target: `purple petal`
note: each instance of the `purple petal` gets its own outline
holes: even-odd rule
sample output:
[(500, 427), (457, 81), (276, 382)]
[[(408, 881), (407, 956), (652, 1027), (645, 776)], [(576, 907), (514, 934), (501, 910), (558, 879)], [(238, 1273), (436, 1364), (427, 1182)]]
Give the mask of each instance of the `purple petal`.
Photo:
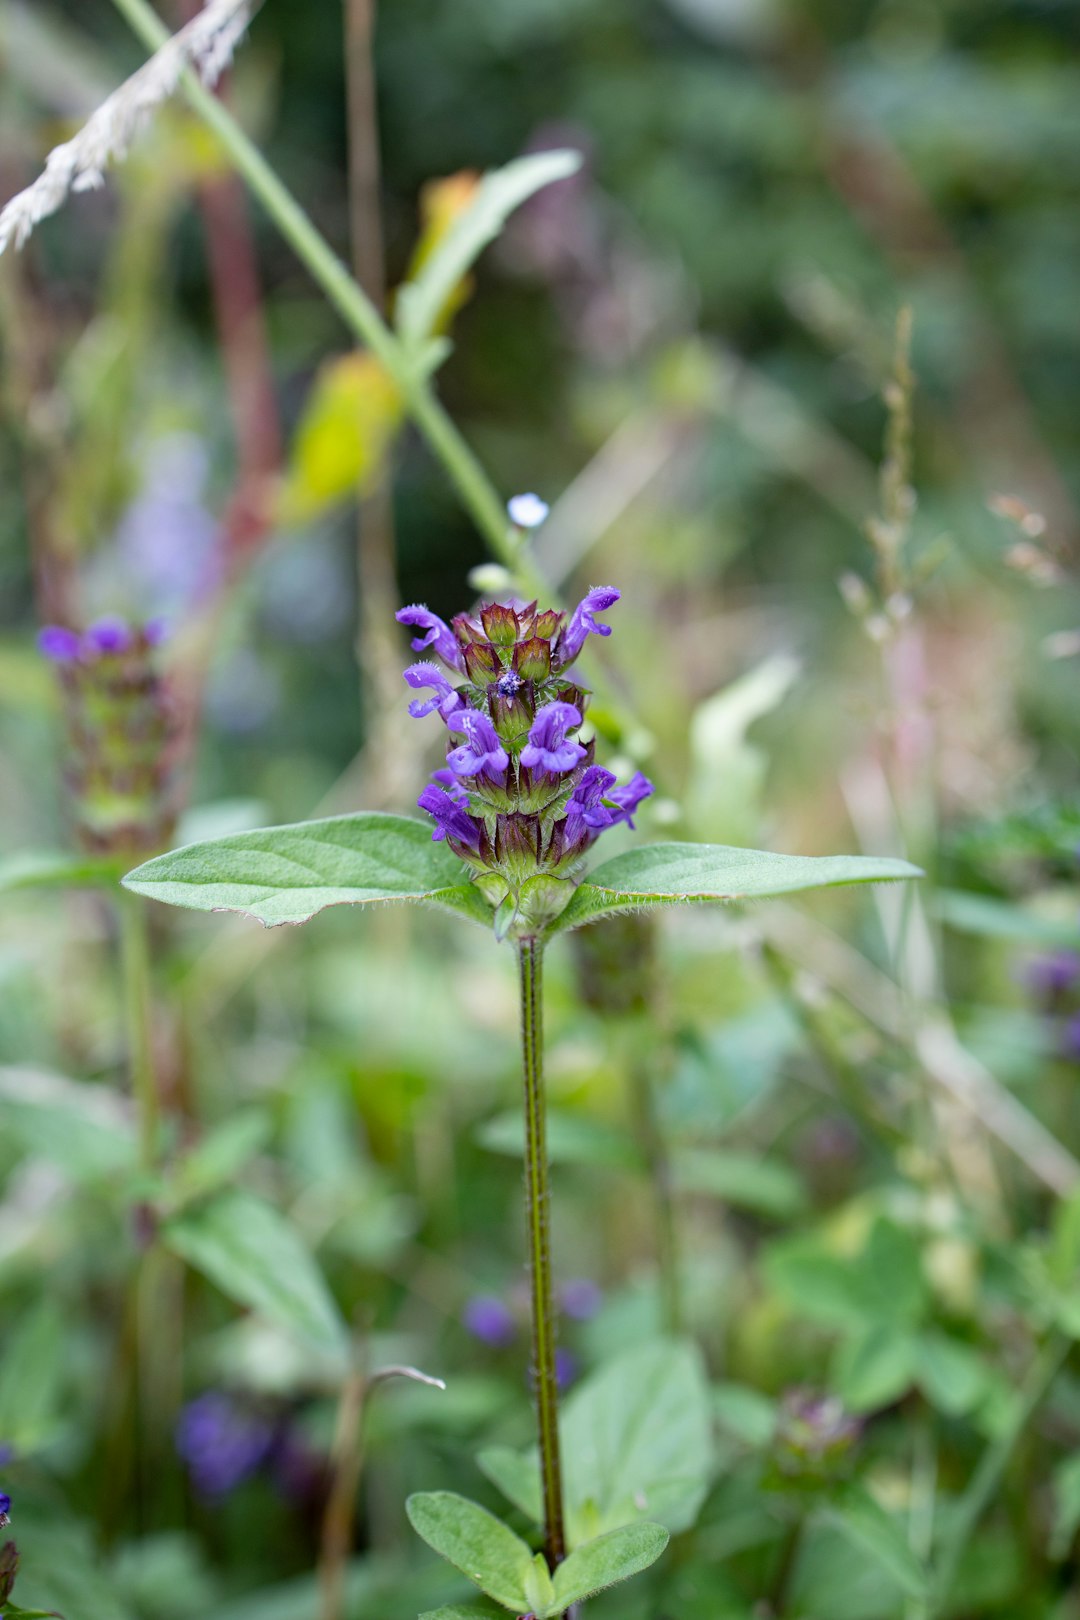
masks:
[(611, 627), (597, 622), (594, 615), (608, 609), (620, 599), (620, 592), (612, 587), (592, 587), (575, 609), (567, 626), (560, 639), (558, 650), (561, 667), (565, 667), (577, 657), (591, 632), (605, 637), (611, 635)]
[(437, 655), (453, 668), (461, 669), (461, 649), (454, 634), (444, 621), (421, 604), (415, 604), (403, 608), (396, 613), (397, 622), (426, 630), (427, 634), (413, 639), (411, 644), (414, 651), (421, 651), (431, 646)]
[(38, 650), (45, 658), (57, 663), (68, 663), (78, 658), (81, 648), (81, 640), (77, 633), (63, 626), (51, 625), (42, 628), (37, 637)]
[(634, 827), (633, 816), (639, 804), (654, 792), (654, 785), (639, 770), (628, 784), (613, 788), (603, 796), (617, 808), (613, 818), (613, 823), (623, 821), (632, 828)]
[(84, 650), (104, 656), (120, 655), (131, 647), (133, 637), (130, 626), (122, 618), (110, 616), (98, 620), (87, 629), (83, 638)]
[(575, 705), (555, 700), (545, 705), (537, 712), (529, 731), (527, 743), (520, 756), (521, 764), (530, 769), (538, 769), (553, 774), (562, 774), (574, 768), (585, 756), (585, 749), (580, 743), (567, 737), (567, 732), (581, 724), (582, 717)]

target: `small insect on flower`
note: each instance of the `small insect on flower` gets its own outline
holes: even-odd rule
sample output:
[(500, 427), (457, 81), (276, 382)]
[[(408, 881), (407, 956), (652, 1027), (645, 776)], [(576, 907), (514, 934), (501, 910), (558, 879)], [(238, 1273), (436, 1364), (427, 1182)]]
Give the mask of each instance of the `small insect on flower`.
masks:
[[(422, 632), (413, 641), (414, 650), (431, 649), (449, 673), (432, 661), (410, 665), (403, 674), (409, 686), (426, 694), (408, 704), (415, 719), (438, 713), (449, 731), (466, 739), (448, 749), (446, 763), (417, 801), (435, 822), (433, 834), (471, 867), (474, 882), (500, 914), (499, 937), (525, 938), (558, 916), (570, 900), (584, 854), (602, 831), (621, 822), (633, 827), (633, 814), (653, 787), (640, 772), (621, 787), (612, 772), (594, 764), (594, 744), (579, 739), (589, 695), (568, 673), (590, 634), (611, 634), (595, 617), (620, 600), (617, 588), (593, 587), (571, 615), (518, 601), (488, 602), (475, 615), (458, 614), (449, 626), (421, 603), (402, 608), (396, 618)], [(535, 497), (518, 497), (538, 504), (520, 508), (523, 519), (544, 505)]]

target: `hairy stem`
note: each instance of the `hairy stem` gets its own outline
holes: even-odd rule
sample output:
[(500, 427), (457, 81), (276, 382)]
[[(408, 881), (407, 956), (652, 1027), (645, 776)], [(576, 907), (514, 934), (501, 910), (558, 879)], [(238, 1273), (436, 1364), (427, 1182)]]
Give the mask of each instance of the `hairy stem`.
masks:
[[(351, 331), (370, 348), (400, 389), (410, 415), (447, 472), (494, 555), (508, 567), (520, 573), (522, 560), (510, 531), (503, 504), (484, 469), (423, 378), (411, 364), (375, 306), (255, 146), (220, 101), (188, 71), (182, 81), (186, 97), (201, 119), (215, 132), (228, 156)], [(117, 8), (150, 50), (157, 50), (170, 37), (146, 0), (113, 0)]]
[(123, 894), (119, 906), (122, 991), (130, 1080), (137, 1116), (141, 1169), (152, 1170), (155, 1161), (159, 1118), (159, 1102), (152, 1055), (150, 961), (146, 906), (139, 898)]
[(542, 988), (542, 944), (534, 939), (519, 944), (520, 984), (526, 1138), (525, 1161), (525, 1193), (531, 1287), (533, 1359), (544, 1514), (545, 1552), (552, 1569), (562, 1561), (566, 1552), (563, 1507), (555, 1345), (555, 1315), (553, 1299), (549, 1215), (550, 1195), (546, 1135), (546, 1102), (543, 1073)]

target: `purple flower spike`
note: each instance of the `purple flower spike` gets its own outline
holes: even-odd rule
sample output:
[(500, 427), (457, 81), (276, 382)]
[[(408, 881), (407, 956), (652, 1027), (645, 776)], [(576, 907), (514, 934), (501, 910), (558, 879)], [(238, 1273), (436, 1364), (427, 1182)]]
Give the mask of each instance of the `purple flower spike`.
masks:
[(69, 663), (78, 658), (81, 647), (80, 637), (77, 633), (63, 626), (51, 625), (42, 628), (37, 637), (38, 650), (46, 658), (55, 663)]
[(615, 785), (616, 779), (612, 773), (599, 766), (590, 766), (583, 774), (566, 806), (566, 839), (568, 844), (573, 844), (583, 836), (595, 835), (612, 824), (615, 818), (610, 810), (601, 802)]
[(612, 587), (592, 587), (576, 608), (559, 642), (559, 656), (561, 665), (565, 667), (579, 655), (589, 634), (594, 633), (607, 638), (611, 633), (611, 627), (597, 622), (594, 615), (608, 609), (620, 599), (620, 592)]
[(420, 690), (430, 688), (435, 695), (426, 699), (415, 699), (409, 703), (409, 714), (415, 718), (422, 718), (436, 711), (446, 720), (465, 706), (462, 699), (439, 668), (431, 662), (420, 662), (405, 669), (404, 678), (411, 687)]
[(104, 656), (112, 656), (121, 654), (130, 648), (132, 640), (132, 633), (128, 624), (121, 617), (109, 616), (97, 621), (86, 630), (83, 640), (84, 649), (91, 653)]
[(426, 630), (428, 634), (413, 639), (411, 644), (414, 651), (421, 651), (429, 647), (450, 666), (457, 669), (461, 669), (461, 654), (459, 645), (453, 633), (443, 620), (428, 610), (424, 605), (417, 604), (404, 607), (396, 613), (397, 622)]
[(639, 770), (628, 784), (613, 788), (604, 796), (617, 807), (612, 817), (612, 824), (624, 822), (633, 829), (633, 817), (639, 804), (654, 792), (654, 785)]
[(559, 701), (554, 701), (543, 706), (537, 713), (528, 734), (528, 741), (520, 756), (522, 765), (532, 769), (539, 769), (553, 775), (571, 771), (585, 756), (585, 749), (581, 744), (567, 736), (568, 731), (581, 724), (582, 715), (574, 705)]
[(484, 776), (502, 786), (509, 762), (509, 758), (490, 719), (478, 710), (464, 708), (453, 716), (453, 729), (464, 733), (468, 739), (465, 744), (452, 750), (447, 757), (448, 766), (460, 777)]
[(480, 845), (480, 829), (461, 803), (455, 800), (447, 790), (433, 783), (424, 788), (417, 802), (419, 807), (432, 816), (437, 824), (432, 836), (434, 841), (445, 840), (448, 835), (466, 847), (478, 852)]
[(463, 1322), (469, 1333), (482, 1342), (494, 1348), (505, 1348), (512, 1344), (517, 1335), (517, 1326), (513, 1313), (501, 1299), (492, 1295), (473, 1296), (467, 1303), (463, 1315)]

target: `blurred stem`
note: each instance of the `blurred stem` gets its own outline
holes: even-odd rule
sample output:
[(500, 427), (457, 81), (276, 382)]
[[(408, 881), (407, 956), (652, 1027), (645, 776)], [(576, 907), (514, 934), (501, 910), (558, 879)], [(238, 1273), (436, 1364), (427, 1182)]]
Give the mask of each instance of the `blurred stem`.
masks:
[(319, 1571), (322, 1620), (344, 1620), (345, 1576), (352, 1539), (355, 1506), (363, 1462), (363, 1421), (366, 1387), (365, 1371), (359, 1359), (348, 1373), (340, 1396), (332, 1454), (332, 1475), (322, 1526)]
[[(185, 95), (202, 120), (215, 132), (233, 163), (352, 332), (367, 345), (399, 387), (412, 418), (451, 479), (494, 555), (510, 569), (522, 573), (522, 558), (511, 533), (502, 501), (473, 451), (405, 353), (371, 301), (252, 142), (222, 104), (189, 71), (182, 79)], [(170, 36), (146, 0), (112, 0), (149, 49), (158, 50)]]
[(778, 1560), (769, 1595), (768, 1610), (775, 1617), (783, 1616), (787, 1607), (790, 1588), (799, 1556), (807, 1516), (801, 1510), (789, 1526), (782, 1541)]
[(149, 933), (146, 907), (142, 899), (121, 894), (119, 905), (122, 992), (131, 1087), (137, 1113), (140, 1167), (145, 1172), (153, 1169), (156, 1156), (159, 1115), (159, 1103), (153, 1060)]
[(926, 1620), (933, 1620), (945, 1613), (963, 1554), (985, 1511), (994, 1497), (1009, 1462), (1034, 1413), (1048, 1392), (1071, 1347), (1071, 1340), (1056, 1332), (1050, 1336), (1034, 1360), (1018, 1391), (1011, 1420), (986, 1448), (951, 1523), (949, 1533), (942, 1548), (932, 1595), (925, 1612)]
[(519, 944), (519, 956), (526, 1140), (525, 1157), (525, 1194), (529, 1255), (533, 1341), (533, 1373), (536, 1393), (546, 1555), (553, 1570), (566, 1554), (563, 1508), (553, 1293), (550, 1242), (550, 1193), (546, 1135), (546, 1102), (543, 1071), (542, 987), (542, 943), (528, 939)]
[[(913, 1431), (913, 1452), (908, 1523), (909, 1544), (912, 1552), (922, 1566), (928, 1565), (932, 1552), (936, 1501), (937, 1473), (937, 1450), (931, 1411), (921, 1403)], [(909, 1599), (905, 1608), (905, 1620), (929, 1620), (928, 1599), (925, 1595)]]
[(655, 1053), (648, 1019), (629, 1023), (624, 1047), (623, 1060), (630, 1082), (639, 1148), (645, 1161), (653, 1198), (663, 1326), (665, 1332), (677, 1337), (683, 1330), (680, 1257), (671, 1162), (658, 1113), (652, 1069)]

